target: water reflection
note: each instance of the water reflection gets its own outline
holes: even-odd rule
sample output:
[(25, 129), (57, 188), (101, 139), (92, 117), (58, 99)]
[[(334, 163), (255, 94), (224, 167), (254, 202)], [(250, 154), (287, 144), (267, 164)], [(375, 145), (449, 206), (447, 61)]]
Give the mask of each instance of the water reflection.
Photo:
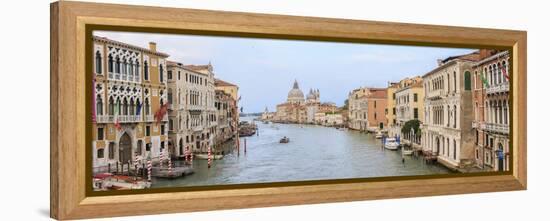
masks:
[[(233, 184), (272, 182), (335, 179), (415, 175), (438, 174), (446, 174), (451, 172), (438, 164), (425, 164), (421, 158), (406, 156), (403, 164), (400, 151), (390, 151), (382, 148), (379, 140), (375, 139), (373, 134), (366, 134), (355, 131), (344, 131), (326, 127), (311, 125), (279, 124), (266, 124), (258, 123), (259, 135), (241, 139), (241, 148), (239, 153), (230, 147), (224, 149), (232, 151), (221, 160), (213, 161), (212, 167), (208, 169), (206, 160), (193, 160), (193, 166), (196, 173), (177, 179), (153, 179), (153, 187), (201, 186), (206, 185)], [(285, 144), (278, 142), (284, 136), (290, 137), (290, 142)], [(244, 154), (244, 142), (246, 138), (247, 150)]]

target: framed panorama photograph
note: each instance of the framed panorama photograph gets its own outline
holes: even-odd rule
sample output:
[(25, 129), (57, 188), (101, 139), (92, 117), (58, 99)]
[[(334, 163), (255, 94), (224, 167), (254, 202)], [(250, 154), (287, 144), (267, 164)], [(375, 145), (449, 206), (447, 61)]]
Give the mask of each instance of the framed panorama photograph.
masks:
[(51, 123), (51, 216), (58, 219), (85, 218), (358, 200), (517, 190), (526, 189), (526, 32), (522, 31), (436, 26), (334, 19), (72, 2), (56, 2), (51, 5)]

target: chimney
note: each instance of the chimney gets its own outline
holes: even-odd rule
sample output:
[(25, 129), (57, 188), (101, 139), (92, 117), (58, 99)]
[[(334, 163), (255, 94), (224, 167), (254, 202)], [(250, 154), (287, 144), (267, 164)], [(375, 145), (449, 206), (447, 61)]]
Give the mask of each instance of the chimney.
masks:
[(496, 51), (492, 49), (480, 49), (479, 51), (480, 59), (483, 59), (491, 56), (495, 54)]
[(154, 52), (156, 52), (156, 43), (154, 42), (149, 42), (149, 49)]

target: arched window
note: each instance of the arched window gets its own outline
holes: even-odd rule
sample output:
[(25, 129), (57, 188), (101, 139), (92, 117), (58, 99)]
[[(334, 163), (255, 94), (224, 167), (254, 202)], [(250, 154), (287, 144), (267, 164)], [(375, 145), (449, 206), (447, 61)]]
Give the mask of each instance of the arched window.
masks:
[(453, 74), (453, 81), (454, 85), (453, 90), (455, 92), (457, 92), (457, 84), (456, 71), (454, 71)]
[(132, 61), (130, 60), (129, 59), (128, 66), (128, 75), (130, 76), (134, 75), (134, 65)]
[(108, 70), (111, 74), (113, 71), (113, 59), (112, 55), (109, 55), (108, 58)]
[(135, 112), (136, 110), (136, 115), (138, 115), (138, 116), (142, 114), (141, 110), (142, 108), (142, 106), (139, 99), (136, 99), (136, 108)]
[(120, 73), (120, 60), (117, 55), (115, 58), (115, 73)]
[(122, 113), (121, 110), (122, 108), (120, 98), (117, 98), (116, 103), (116, 108), (115, 106), (116, 110), (116, 113), (120, 115)]
[(128, 115), (128, 102), (126, 98), (124, 98), (123, 102), (122, 111), (122, 115)]
[(139, 70), (140, 64), (139, 66), (139, 62), (136, 58), (135, 63), (134, 74), (136, 77), (139, 76)]
[(471, 78), (469, 70), (468, 72), (467, 70), (464, 74), (464, 90), (468, 91), (471, 90)]
[(168, 90), (167, 96), (168, 102), (168, 103), (173, 104), (172, 91), (170, 87)]
[(103, 103), (102, 99), (100, 95), (97, 95), (96, 102), (96, 115), (103, 115)]
[(450, 125), (451, 119), (451, 110), (450, 106), (447, 106), (447, 127), (451, 126)]
[(145, 80), (149, 80), (149, 75), (148, 66), (148, 62), (146, 61), (144, 61), (144, 69), (143, 74), (144, 72), (144, 78)]
[(457, 151), (456, 144), (456, 140), (453, 140), (453, 159), (456, 160), (457, 158)]
[(450, 91), (450, 76), (451, 75), (447, 74), (447, 80), (446, 78), (447, 82), (447, 93), (451, 92)]
[(98, 49), (98, 51), (96, 51), (95, 60), (95, 65), (96, 69), (95, 69), (97, 74), (102, 74), (102, 61), (101, 54)]
[(503, 103), (504, 107), (504, 124), (508, 125), (508, 102), (505, 102)]
[(456, 128), (457, 126), (457, 116), (458, 118), (457, 113), (457, 109), (456, 105), (454, 105), (453, 110), (453, 119), (454, 123), (453, 124), (453, 128)]
[(110, 97), (109, 100), (109, 105), (108, 103), (109, 107), (108, 107), (109, 109), (108, 114), (110, 115), (114, 115), (114, 110), (115, 110), (113, 97)]
[(498, 80), (497, 65), (495, 64), (493, 64), (493, 85), (498, 83), (497, 80)]
[(159, 72), (160, 82), (164, 82), (164, 78), (163, 73), (164, 71), (163, 66), (161, 63), (159, 66)]
[(134, 100), (132, 97), (130, 100), (129, 111), (129, 115), (135, 115), (135, 105)]
[(498, 111), (499, 115), (498, 118), (499, 116), (498, 122), (499, 124), (503, 124), (503, 111), (502, 102), (500, 101), (498, 101)]
[(479, 117), (478, 113), (479, 107), (478, 102), (475, 103), (474, 116), (475, 118), (474, 119), (475, 121), (479, 121)]
[(120, 69), (121, 74), (124, 74), (125, 76), (126, 72), (126, 61), (124, 57), (122, 57), (121, 68), (120, 66), (121, 71)]
[(149, 100), (147, 97), (144, 102), (144, 104), (145, 114), (148, 115), (150, 114), (150, 107)]

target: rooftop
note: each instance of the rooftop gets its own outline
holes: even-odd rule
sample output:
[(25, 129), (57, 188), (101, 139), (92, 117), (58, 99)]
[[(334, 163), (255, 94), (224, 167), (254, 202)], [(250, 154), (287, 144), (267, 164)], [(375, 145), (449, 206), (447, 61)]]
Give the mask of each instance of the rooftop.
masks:
[(214, 82), (215, 86), (232, 86), (237, 87), (237, 85), (233, 84), (223, 80), (215, 78), (214, 80), (215, 80)]
[(141, 47), (134, 45), (129, 44), (118, 41), (104, 37), (98, 36), (93, 36), (93, 40), (96, 41), (112, 44), (117, 46), (124, 47), (139, 51), (146, 53), (152, 54), (163, 57), (169, 57), (169, 55), (168, 54)]

